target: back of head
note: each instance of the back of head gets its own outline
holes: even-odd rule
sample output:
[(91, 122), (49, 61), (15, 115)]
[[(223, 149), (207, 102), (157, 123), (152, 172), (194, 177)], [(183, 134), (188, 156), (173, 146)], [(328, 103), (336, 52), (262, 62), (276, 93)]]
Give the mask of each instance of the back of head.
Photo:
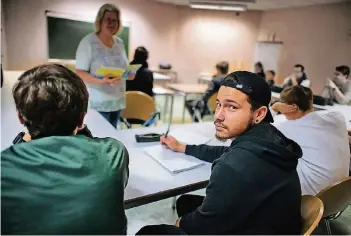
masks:
[(222, 74), (224, 75), (228, 74), (229, 67), (229, 63), (225, 61), (221, 61), (223, 62), (219, 62), (216, 66), (217, 70)]
[(335, 69), (336, 71), (341, 73), (342, 75), (346, 76), (347, 79), (350, 74), (350, 69), (349, 67), (345, 65), (340, 65), (342, 66), (337, 66)]
[(293, 86), (285, 89), (281, 92), (280, 97), (281, 102), (292, 105), (293, 104), (295, 104), (299, 109), (300, 110), (304, 112), (313, 108), (313, 94), (311, 89), (301, 86)]
[(51, 136), (61, 136), (72, 135), (75, 129), (82, 124), (88, 105), (88, 91), (83, 81), (73, 72), (61, 65), (53, 64), (46, 64), (31, 69), (22, 74), (13, 88), (13, 95), (18, 112), (33, 139)]
[(134, 64), (140, 64), (145, 65), (143, 64), (147, 63), (148, 56), (148, 52), (146, 48), (142, 46), (141, 46), (137, 48), (136, 49), (134, 55), (133, 65)]
[(260, 72), (264, 72), (264, 68), (262, 63), (260, 62), (258, 62), (254, 65), (261, 70), (260, 71)]

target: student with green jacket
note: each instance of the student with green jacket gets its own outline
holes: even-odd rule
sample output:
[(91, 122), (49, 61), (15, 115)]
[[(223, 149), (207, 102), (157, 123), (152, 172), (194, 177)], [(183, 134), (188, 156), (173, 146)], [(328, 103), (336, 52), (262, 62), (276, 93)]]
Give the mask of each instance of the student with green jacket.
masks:
[(1, 152), (1, 234), (126, 234), (127, 222), (124, 210), (124, 189), (127, 183), (129, 158), (127, 150), (122, 143), (111, 138), (93, 138), (87, 128), (83, 124), (88, 104), (88, 93), (84, 82), (74, 73), (60, 65), (51, 64), (39, 66), (26, 72), (20, 77), (13, 90), (13, 94), (20, 122), (26, 126), (29, 131), (24, 136), (22, 141)]

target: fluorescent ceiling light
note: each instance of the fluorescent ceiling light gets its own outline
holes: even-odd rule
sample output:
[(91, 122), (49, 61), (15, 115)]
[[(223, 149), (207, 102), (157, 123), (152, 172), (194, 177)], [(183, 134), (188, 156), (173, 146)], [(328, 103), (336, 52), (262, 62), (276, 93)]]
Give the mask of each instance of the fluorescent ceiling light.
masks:
[(247, 9), (245, 5), (222, 5), (204, 4), (199, 4), (193, 3), (189, 5), (191, 8), (200, 9), (217, 10), (234, 11), (246, 11)]

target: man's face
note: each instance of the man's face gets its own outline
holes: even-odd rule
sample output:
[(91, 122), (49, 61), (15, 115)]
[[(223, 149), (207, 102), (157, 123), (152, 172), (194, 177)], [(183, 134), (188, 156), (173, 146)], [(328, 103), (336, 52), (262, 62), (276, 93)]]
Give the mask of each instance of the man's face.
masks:
[(266, 79), (269, 80), (274, 80), (274, 75), (269, 71), (268, 71), (264, 74), (266, 75)]
[(344, 75), (340, 72), (339, 71), (335, 71), (334, 73), (333, 80), (336, 84), (343, 84), (347, 78), (346, 79), (346, 75)]
[(248, 129), (253, 123), (253, 113), (251, 110), (251, 106), (248, 101), (248, 96), (240, 91), (236, 89), (229, 87), (221, 86), (217, 98), (217, 106), (215, 114), (215, 118), (216, 136), (219, 140), (223, 140), (230, 139), (236, 137), (240, 135)]
[(302, 68), (300, 67), (294, 67), (294, 69), (293, 73), (297, 78), (301, 78), (303, 75)]

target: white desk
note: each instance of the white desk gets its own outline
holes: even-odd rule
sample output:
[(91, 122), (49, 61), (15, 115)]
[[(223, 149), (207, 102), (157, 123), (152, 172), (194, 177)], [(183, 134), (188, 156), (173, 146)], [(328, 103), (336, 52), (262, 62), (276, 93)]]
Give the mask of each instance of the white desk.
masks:
[[(129, 167), (130, 171), (130, 175), (127, 187), (125, 191), (125, 207), (130, 208), (160, 200), (194, 191), (206, 187), (211, 173), (211, 164), (208, 163), (201, 167), (188, 171), (174, 175), (172, 174), (144, 152), (142, 148), (159, 144), (156, 143), (148, 143), (138, 144), (135, 140), (135, 134), (139, 134), (151, 132), (164, 133), (167, 127), (133, 129), (116, 131), (109, 123), (105, 121), (103, 117), (94, 110), (89, 110), (86, 119), (86, 123), (95, 137), (111, 137), (120, 141), (126, 146), (129, 153), (130, 161)], [(13, 138), (23, 129), (16, 118), (16, 114), (11, 114), (2, 112), (2, 127), (6, 128), (2, 130), (1, 150), (10, 146)], [(214, 127), (212, 123), (201, 123), (203, 124), (175, 125), (171, 128), (180, 128), (203, 134), (212, 137), (214, 133)], [(215, 139), (211, 139), (213, 144), (217, 143)]]
[[(333, 106), (326, 105), (328, 106), (323, 106), (314, 104), (313, 106), (320, 109), (324, 109), (330, 111), (337, 111), (341, 113), (345, 117), (348, 131), (351, 131), (351, 106), (347, 105), (341, 105), (336, 103), (335, 102)], [(280, 96), (280, 94), (275, 92), (272, 92), (272, 98), (274, 98), (278, 99)]]
[[(148, 146), (159, 145), (156, 143), (151, 143), (137, 144), (135, 140), (135, 134), (139, 134), (151, 132), (164, 133), (168, 127), (131, 129), (129, 130), (115, 130), (100, 114), (93, 110), (89, 110), (85, 121), (94, 136), (99, 137), (111, 137), (121, 141), (127, 148), (130, 158), (130, 175), (128, 185), (125, 191), (125, 200), (126, 208), (129, 208), (168, 198), (200, 189), (206, 187), (210, 176), (211, 168), (211, 164), (207, 164), (201, 167), (188, 171), (174, 175), (164, 168), (151, 157), (144, 153), (143, 148)], [(10, 146), (13, 140), (18, 133), (24, 129), (17, 118), (14, 102), (11, 93), (12, 86), (16, 79), (9, 78), (4, 80), (4, 85), (1, 91), (2, 102), (1, 123), (1, 151)], [(200, 124), (180, 125), (173, 125), (171, 129), (181, 128), (202, 134), (209, 137), (213, 137), (215, 131), (213, 123), (204, 123)], [(214, 137), (209, 144), (220, 144)], [(18, 77), (19, 73), (14, 75)]]

